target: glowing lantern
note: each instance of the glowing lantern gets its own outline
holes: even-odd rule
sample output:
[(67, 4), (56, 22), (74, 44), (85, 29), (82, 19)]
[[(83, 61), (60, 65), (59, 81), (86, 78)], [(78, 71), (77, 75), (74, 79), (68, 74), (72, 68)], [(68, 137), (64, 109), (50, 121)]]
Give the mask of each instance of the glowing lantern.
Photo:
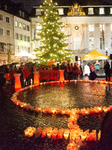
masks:
[(104, 106), (103, 109), (104, 112), (106, 113), (108, 109)]
[(51, 138), (52, 132), (52, 128), (48, 128), (47, 131), (47, 137), (50, 138)]
[(101, 136), (101, 130), (99, 130), (98, 136), (98, 140), (100, 140)]
[(21, 88), (20, 75), (22, 74), (14, 74), (15, 80), (15, 89), (20, 89)]
[(42, 128), (40, 127), (38, 127), (36, 132), (35, 135), (36, 138), (40, 137), (40, 136), (42, 133)]
[(77, 150), (79, 149), (76, 149), (75, 144), (76, 143), (69, 143), (67, 147), (67, 150)]
[(60, 79), (59, 79), (62, 83), (64, 80), (64, 70), (59, 70), (60, 74)]
[(34, 84), (39, 84), (39, 73), (40, 72), (36, 71), (32, 73), (34, 73)]
[(86, 139), (87, 135), (87, 134), (83, 132), (81, 135), (81, 140), (84, 141)]
[(58, 131), (57, 128), (53, 128), (55, 129), (52, 131), (52, 138), (55, 139), (57, 138)]
[(29, 127), (25, 130), (24, 131), (25, 136), (30, 137), (31, 137), (35, 134), (36, 130), (36, 128), (34, 127)]
[(70, 140), (75, 140), (76, 136), (77, 136), (75, 130), (72, 129), (70, 132)]
[(82, 145), (82, 141), (80, 136), (77, 136), (76, 139), (76, 143), (77, 147), (83, 146)]
[(56, 138), (61, 139), (63, 138), (64, 129), (62, 128), (60, 128), (58, 132), (58, 137)]
[(69, 136), (69, 130), (67, 129), (65, 129), (64, 134), (64, 138), (67, 140)]
[(61, 139), (63, 138), (64, 129), (59, 129), (58, 133), (58, 137), (56, 138)]
[(43, 128), (42, 133), (41, 137), (43, 138), (46, 137), (46, 133), (47, 133), (46, 129), (44, 129)]

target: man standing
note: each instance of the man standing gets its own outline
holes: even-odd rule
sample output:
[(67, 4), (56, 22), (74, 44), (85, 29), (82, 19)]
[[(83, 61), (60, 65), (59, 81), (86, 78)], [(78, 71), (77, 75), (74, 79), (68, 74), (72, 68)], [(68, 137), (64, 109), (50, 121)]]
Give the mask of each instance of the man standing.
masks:
[(104, 68), (106, 76), (106, 81), (110, 81), (110, 66), (108, 61), (106, 61), (105, 65), (104, 63)]

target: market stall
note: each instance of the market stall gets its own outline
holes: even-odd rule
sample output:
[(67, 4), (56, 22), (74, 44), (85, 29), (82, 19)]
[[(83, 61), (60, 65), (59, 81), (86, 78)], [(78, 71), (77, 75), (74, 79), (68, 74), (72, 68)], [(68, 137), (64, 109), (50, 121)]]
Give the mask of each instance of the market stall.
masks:
[(93, 52), (88, 53), (88, 54), (81, 57), (81, 60), (102, 60), (109, 59), (109, 57), (100, 53), (96, 50), (91, 51)]

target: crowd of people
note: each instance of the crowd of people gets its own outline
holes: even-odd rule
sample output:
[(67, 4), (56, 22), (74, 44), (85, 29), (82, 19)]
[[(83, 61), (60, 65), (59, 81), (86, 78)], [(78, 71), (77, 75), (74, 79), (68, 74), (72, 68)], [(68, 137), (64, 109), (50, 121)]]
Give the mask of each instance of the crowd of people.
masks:
[(51, 66), (46, 66), (44, 65), (39, 67), (39, 70), (64, 70), (64, 76), (65, 80), (69, 80), (76, 79), (79, 77), (77, 76), (83, 77), (83, 69), (82, 65), (80, 65), (76, 63), (75, 62), (73, 66), (73, 63), (69, 64), (70, 63), (66, 64), (64, 61), (60, 66), (58, 62), (57, 65), (54, 65), (54, 64)]
[(95, 66), (92, 62), (91, 64), (86, 64), (84, 67), (83, 75), (85, 76), (89, 76), (87, 77), (91, 80), (95, 80), (97, 76), (95, 70)]
[[(91, 80), (95, 80), (97, 76), (95, 70), (95, 65), (93, 63), (89, 64), (87, 64), (84, 66), (83, 67), (81, 63), (80, 65), (76, 63), (72, 64), (74, 63), (66, 64), (64, 61), (60, 66), (58, 62), (57, 65), (41, 65), (37, 70), (35, 63), (33, 64), (29, 67), (27, 65), (22, 63), (18, 66), (12, 65), (13, 66), (7, 65), (7, 67), (5, 68), (0, 69), (0, 88), (2, 91), (2, 88), (5, 84), (7, 76), (5, 75), (10, 74), (10, 81), (12, 86), (14, 86), (15, 82), (15, 78), (14, 75), (15, 73), (19, 73), (21, 74), (20, 76), (21, 86), (24, 87), (34, 83), (34, 71), (39, 70), (64, 70), (64, 76), (65, 80), (69, 80), (78, 79), (76, 78), (80, 77), (80, 79), (84, 76), (89, 76), (87, 77)], [(110, 66), (108, 61), (107, 60), (104, 64), (104, 68), (106, 77), (106, 81), (110, 81), (110, 72), (111, 74)]]
[(22, 63), (18, 66), (14, 65), (7, 65), (6, 67), (2, 68), (0, 68), (0, 87), (2, 91), (2, 87), (5, 85), (6, 81), (6, 80), (10, 81), (11, 85), (14, 86), (15, 84), (15, 79), (14, 74), (18, 73), (22, 74), (20, 76), (21, 86), (23, 87), (27, 86), (31, 84), (33, 84), (34, 80), (34, 73), (33, 73), (36, 69), (36, 68), (35, 64), (31, 64), (33, 65), (29, 67), (28, 66)]

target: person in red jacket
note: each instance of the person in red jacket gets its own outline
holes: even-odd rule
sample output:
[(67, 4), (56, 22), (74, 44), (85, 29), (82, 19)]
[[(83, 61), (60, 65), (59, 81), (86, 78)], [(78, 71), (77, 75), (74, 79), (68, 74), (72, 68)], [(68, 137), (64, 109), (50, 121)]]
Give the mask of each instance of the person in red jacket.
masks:
[(30, 85), (29, 84), (29, 78), (28, 78), (31, 72), (30, 71), (27, 66), (24, 66), (23, 69), (23, 76), (25, 83), (24, 81), (24, 86)]

